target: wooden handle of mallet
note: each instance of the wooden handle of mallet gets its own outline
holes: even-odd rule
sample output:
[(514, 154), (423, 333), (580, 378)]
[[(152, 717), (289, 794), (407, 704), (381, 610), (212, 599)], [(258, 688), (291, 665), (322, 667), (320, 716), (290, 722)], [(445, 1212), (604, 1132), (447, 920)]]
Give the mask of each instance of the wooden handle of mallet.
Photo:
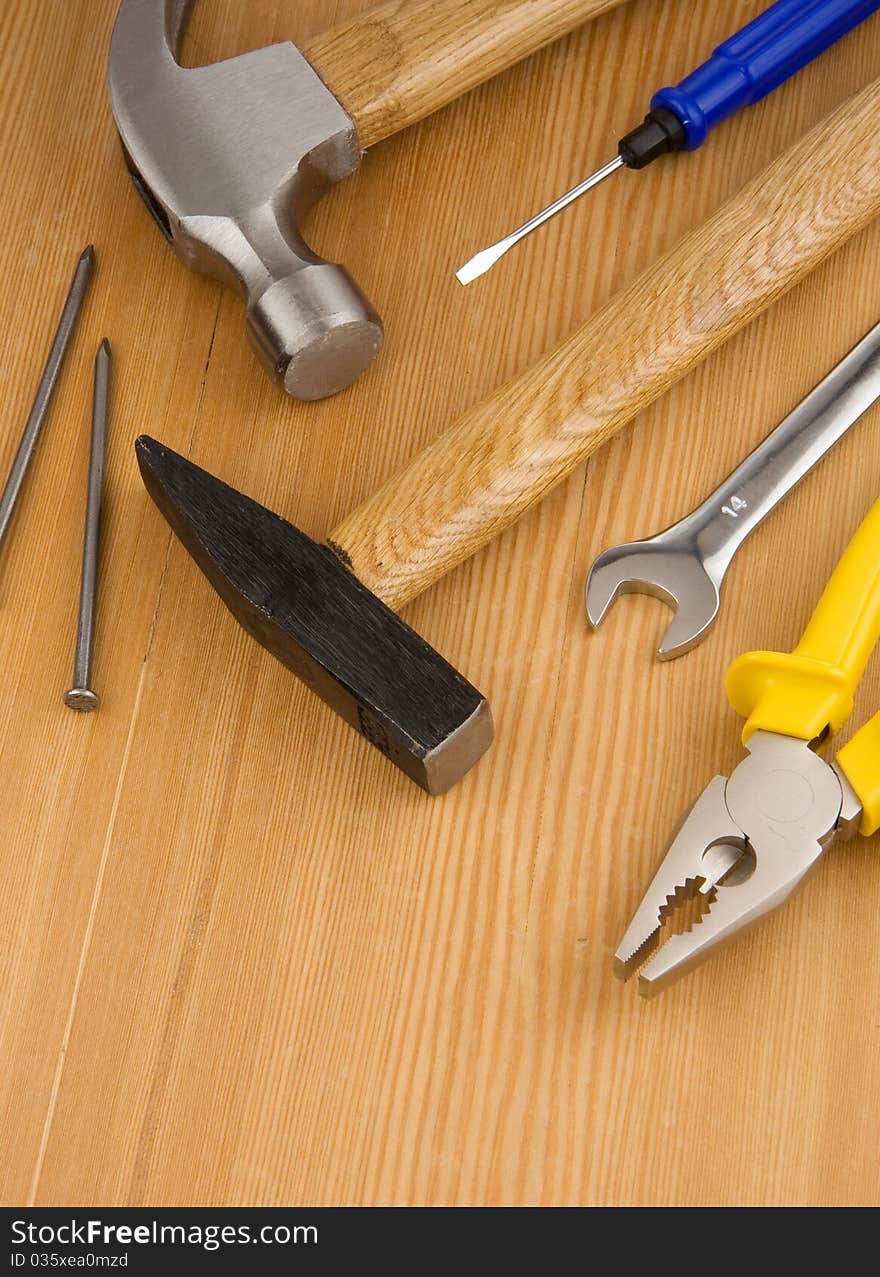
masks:
[(364, 149), (419, 120), (594, 17), (621, 4), (623, 0), (388, 0), (361, 16), (316, 38), (301, 49), (356, 122), (360, 144)]
[(504, 530), (653, 401), (880, 213), (880, 83), (879, 79), (827, 118), (546, 357), (473, 409), (371, 497), (330, 535), (360, 580), (393, 607), (403, 605)]

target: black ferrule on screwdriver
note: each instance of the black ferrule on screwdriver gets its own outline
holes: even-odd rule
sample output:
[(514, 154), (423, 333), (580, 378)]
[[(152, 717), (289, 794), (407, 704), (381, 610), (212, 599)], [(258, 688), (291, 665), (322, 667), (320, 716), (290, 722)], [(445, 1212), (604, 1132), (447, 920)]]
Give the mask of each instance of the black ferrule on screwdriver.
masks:
[(687, 138), (686, 130), (675, 113), (663, 106), (650, 111), (641, 125), (621, 139), (618, 150), (620, 158), (627, 167), (636, 170), (643, 168), (664, 154), (684, 149)]

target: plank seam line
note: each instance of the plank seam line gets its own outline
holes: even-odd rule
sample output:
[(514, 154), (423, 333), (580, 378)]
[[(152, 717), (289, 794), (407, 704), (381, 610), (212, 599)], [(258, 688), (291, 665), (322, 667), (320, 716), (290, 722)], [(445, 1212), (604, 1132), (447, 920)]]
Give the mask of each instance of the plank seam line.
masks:
[[(557, 661), (555, 683), (553, 691), (553, 706), (544, 758), (545, 775), (552, 766), (554, 754), (553, 743), (555, 739), (564, 672), (566, 654), (569, 646), (569, 626), (572, 613), (572, 590), (578, 570), (578, 550), (585, 506), (589, 471), (589, 462), (583, 476), (569, 570), (567, 574), (568, 594)], [(526, 957), (526, 945), (533, 902), (536, 867), (539, 854), (537, 850), (530, 869), (523, 942), (520, 960), (520, 976)], [(548, 785), (545, 789), (538, 819), (536, 847), (542, 840), (546, 813), (550, 790)]]
[(54, 1077), (27, 1203), (28, 1208), (34, 1206), (56, 1108), (81, 986), (94, 928), (114, 831), (130, 757), (146, 679), (146, 666), (143, 666), (140, 677), (127, 739), (122, 759), (89, 911), (68, 1013)]
[[(209, 346), (204, 365), (198, 399), (193, 416), (193, 422), (186, 448), (187, 455), (191, 454), (201, 412), (209, 369), (216, 338), (223, 298), (221, 289), (218, 284), (217, 293), (217, 302)], [(149, 661), (158, 625), (164, 588), (170, 561), (170, 555), (175, 538), (173, 532), (169, 531), (167, 537), (163, 564), (157, 589), (156, 598), (144, 651), (144, 666)]]

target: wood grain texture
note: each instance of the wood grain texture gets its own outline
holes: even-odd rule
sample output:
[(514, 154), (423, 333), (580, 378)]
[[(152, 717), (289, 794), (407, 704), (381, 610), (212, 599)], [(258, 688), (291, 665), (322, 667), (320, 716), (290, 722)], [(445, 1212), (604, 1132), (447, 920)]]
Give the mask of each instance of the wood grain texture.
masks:
[[(653, 405), (514, 527), (407, 609), (407, 620), (491, 698), (497, 743), (465, 782), (439, 801), (423, 797), (238, 628), (151, 505), (137, 474), (132, 440), (145, 429), (319, 538), (452, 421), (567, 337), (789, 146), (877, 76), (877, 17), (695, 154), (609, 184), (464, 291), (453, 276), (461, 260), (603, 161), (656, 84), (679, 78), (764, 0), (638, 0), (604, 16), (368, 154), (360, 171), (321, 203), (308, 230), (319, 251), (351, 267), (387, 321), (387, 348), (360, 384), (322, 405), (286, 403), (244, 342), (242, 303), (216, 285), (184, 272), (155, 231), (124, 174), (104, 93), (104, 61), (116, 0), (71, 0), (63, 7), (7, 0), (0, 19), (2, 367), (0, 474), (9, 466), (77, 253), (93, 239), (100, 259), (93, 291), (0, 570), (0, 651), (6, 692), (0, 712), (0, 1063), (0, 1198), (8, 1203), (573, 1202), (878, 1204), (880, 1036), (875, 980), (880, 878), (877, 838), (836, 848), (793, 901), (751, 935), (651, 1004), (610, 976), (611, 955), (683, 809), (712, 775), (736, 764), (739, 724), (723, 693), (726, 664), (748, 648), (791, 648), (844, 545), (877, 495), (880, 451), (875, 409), (744, 546), (729, 577), (717, 629), (700, 649), (665, 667), (651, 657), (667, 616), (655, 599), (623, 599), (597, 635), (585, 632), (582, 586), (591, 557), (607, 545), (653, 532), (689, 511), (879, 318), (880, 227), (875, 223)], [(62, 707), (74, 643), (93, 354), (105, 331), (114, 345), (115, 373), (95, 675), (102, 711), (78, 718)], [(199, 0), (186, 56), (195, 62), (287, 37), (302, 40), (367, 11), (368, 0)], [(862, 681), (853, 727), (880, 705), (877, 659)]]
[(356, 121), (361, 147), (366, 148), (420, 120), (582, 24), (623, 2), (619, 0), (390, 0), (308, 42), (303, 51)]
[(879, 79), (815, 128), (547, 356), (472, 409), (330, 534), (361, 581), (393, 608), (405, 604), (500, 534), (671, 386), (880, 215), (880, 139), (876, 127), (880, 98)]

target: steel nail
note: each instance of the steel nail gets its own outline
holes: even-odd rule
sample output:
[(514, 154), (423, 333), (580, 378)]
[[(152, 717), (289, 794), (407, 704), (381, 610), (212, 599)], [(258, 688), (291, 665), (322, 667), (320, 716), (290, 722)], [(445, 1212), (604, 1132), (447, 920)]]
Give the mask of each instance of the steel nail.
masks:
[(0, 552), (4, 545), (27, 472), (36, 448), (65, 356), (67, 352), (94, 268), (95, 256), (93, 248), (90, 244), (81, 254), (63, 310), (46, 365), (7, 480), (0, 499)]
[(94, 645), (102, 494), (106, 447), (110, 376), (112, 357), (109, 343), (105, 337), (97, 353), (95, 367), (91, 444), (81, 582), (80, 602), (73, 685), (64, 695), (64, 704), (72, 709), (87, 712), (98, 708), (101, 700), (91, 686)]

